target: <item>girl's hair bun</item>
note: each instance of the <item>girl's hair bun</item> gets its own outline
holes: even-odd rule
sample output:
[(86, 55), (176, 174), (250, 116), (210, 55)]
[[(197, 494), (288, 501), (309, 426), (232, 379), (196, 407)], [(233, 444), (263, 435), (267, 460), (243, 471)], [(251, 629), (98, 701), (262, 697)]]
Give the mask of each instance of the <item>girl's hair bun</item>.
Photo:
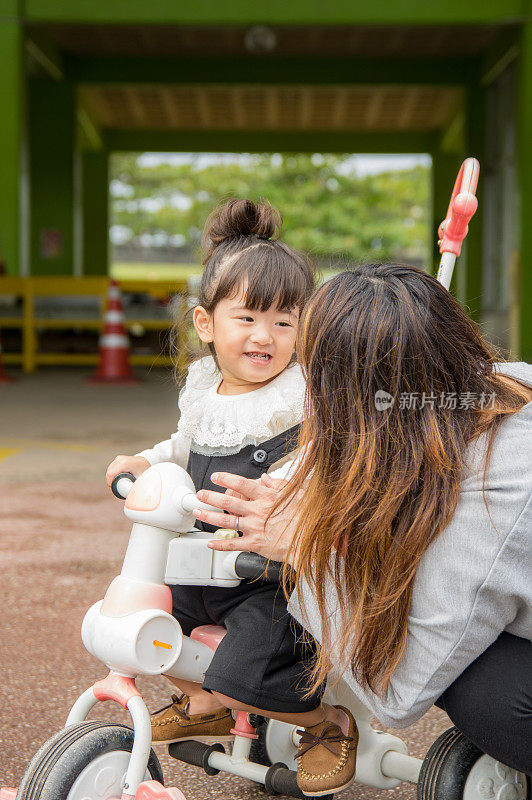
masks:
[(236, 239), (253, 235), (265, 239), (278, 238), (282, 229), (282, 219), (279, 211), (265, 201), (255, 203), (248, 199), (230, 199), (213, 211), (208, 218), (205, 225), (202, 242), (203, 250), (207, 251), (205, 257), (207, 260), (217, 246), (230, 239)]

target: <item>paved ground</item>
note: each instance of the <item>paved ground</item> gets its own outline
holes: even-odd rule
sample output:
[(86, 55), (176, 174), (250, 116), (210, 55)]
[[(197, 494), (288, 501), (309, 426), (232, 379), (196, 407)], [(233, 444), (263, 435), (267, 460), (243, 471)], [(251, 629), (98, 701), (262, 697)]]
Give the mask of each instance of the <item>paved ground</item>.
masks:
[[(106, 465), (117, 453), (133, 453), (171, 434), (175, 424), (177, 395), (168, 372), (151, 371), (139, 387), (97, 387), (84, 385), (81, 371), (44, 371), (0, 389), (0, 586), (2, 675), (0, 685), (0, 743), (2, 750), (0, 785), (16, 785), (30, 757), (49, 736), (61, 727), (71, 704), (85, 688), (105, 673), (103, 667), (84, 650), (78, 633), (85, 610), (102, 595), (113, 576), (118, 573), (130, 529), (117, 502), (107, 490), (103, 478)], [(211, 779), (195, 768), (182, 766), (167, 758), (163, 749), (160, 754), (168, 784), (179, 784), (189, 800), (204, 800), (209, 797), (250, 799), (265, 794), (250, 782), (221, 774)], [(412, 753), (420, 756), (450, 721), (436, 708), (415, 725), (401, 733)], [(345, 800), (373, 797), (414, 799), (416, 789), (405, 784), (390, 792), (380, 792), (358, 785), (342, 794)], [(162, 706), (168, 695), (163, 679), (140, 679), (139, 683), (151, 708)], [(125, 721), (122, 711), (112, 706), (99, 706), (91, 716)]]

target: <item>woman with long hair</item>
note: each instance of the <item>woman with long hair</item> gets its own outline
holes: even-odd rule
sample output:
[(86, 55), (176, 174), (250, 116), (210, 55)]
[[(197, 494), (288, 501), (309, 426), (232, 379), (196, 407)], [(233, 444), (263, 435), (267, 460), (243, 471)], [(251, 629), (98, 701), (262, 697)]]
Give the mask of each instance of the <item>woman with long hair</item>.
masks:
[(310, 300), (301, 322), (298, 354), (307, 380), (307, 404), (297, 465), (287, 484), (264, 476), (259, 483), (224, 474), (213, 476), (214, 482), (233, 491), (226, 496), (203, 491), (200, 498), (231, 514), (200, 511), (195, 515), (212, 524), (237, 525), (243, 538), (212, 543), (216, 549), (247, 549), (293, 565), (297, 576), (288, 609), (322, 644), (309, 685), (310, 692), (334, 669), (382, 722), (399, 727), (411, 724), (436, 703), (445, 709), (457, 727), (483, 751), (520, 771), (532, 773), (532, 365), (503, 362), (448, 291), (423, 270), (395, 264), (375, 264), (344, 272), (324, 284)]

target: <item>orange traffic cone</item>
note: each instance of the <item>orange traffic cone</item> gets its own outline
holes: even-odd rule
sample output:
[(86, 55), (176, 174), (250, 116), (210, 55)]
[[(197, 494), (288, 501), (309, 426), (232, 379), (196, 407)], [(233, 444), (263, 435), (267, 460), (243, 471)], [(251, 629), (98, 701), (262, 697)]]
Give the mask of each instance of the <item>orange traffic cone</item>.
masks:
[(4, 371), (2, 363), (2, 345), (0, 339), (0, 384), (8, 384), (14, 382), (14, 379), (7, 375)]
[(107, 305), (104, 320), (104, 328), (99, 340), (99, 362), (96, 371), (92, 377), (88, 379), (88, 383), (118, 383), (137, 384), (140, 380), (134, 375), (129, 362), (129, 338), (124, 325), (124, 314), (120, 289), (116, 281), (111, 279), (107, 295)]

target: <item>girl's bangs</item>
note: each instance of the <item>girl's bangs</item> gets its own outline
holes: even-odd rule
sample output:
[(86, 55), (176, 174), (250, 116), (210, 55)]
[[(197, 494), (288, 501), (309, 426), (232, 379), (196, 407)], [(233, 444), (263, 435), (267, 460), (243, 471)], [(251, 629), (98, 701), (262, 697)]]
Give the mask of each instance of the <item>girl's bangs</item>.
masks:
[(286, 312), (296, 308), (302, 309), (313, 289), (311, 276), (307, 275), (308, 269), (303, 259), (296, 259), (293, 254), (286, 253), (279, 243), (272, 245), (264, 243), (264, 246), (243, 251), (231, 268), (221, 278), (214, 298), (216, 302), (228, 297), (237, 297), (242, 289), (246, 286), (243, 301), (246, 308), (263, 312), (272, 307)]

